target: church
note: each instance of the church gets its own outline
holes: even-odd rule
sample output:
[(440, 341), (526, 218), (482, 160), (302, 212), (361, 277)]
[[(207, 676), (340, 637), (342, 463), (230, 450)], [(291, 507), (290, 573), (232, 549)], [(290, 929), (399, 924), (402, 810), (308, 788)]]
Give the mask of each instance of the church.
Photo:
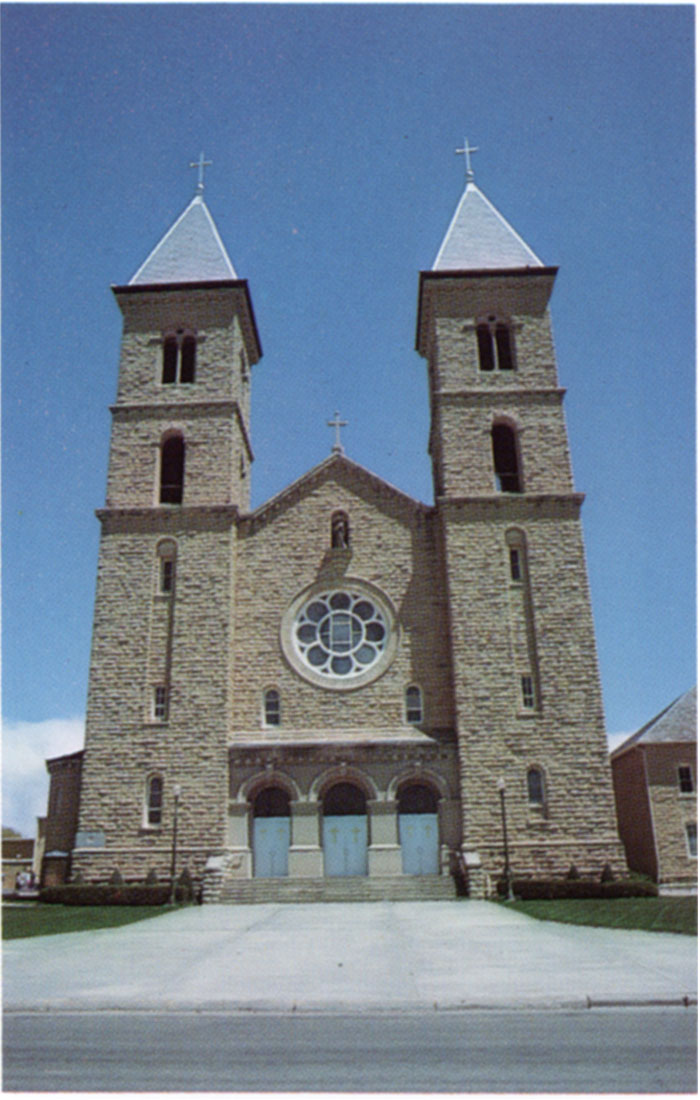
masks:
[(101, 531), (84, 750), (49, 763), (55, 805), (63, 785), (76, 822), (63, 863), (69, 876), (105, 882), (117, 869), (127, 882), (189, 871), (207, 901), (303, 900), (391, 898), (489, 896), (503, 873), (505, 829), (511, 870), (519, 876), (565, 875), (573, 863), (582, 875), (626, 870), (617, 828), (580, 518), (583, 496), (574, 487), (548, 307), (557, 269), (544, 264), (476, 185), (467, 148), (467, 182), (432, 265), (419, 273), (416, 345), (428, 371), (433, 503), (416, 501), (344, 454), (337, 412), (333, 453), (273, 498), (251, 511), (250, 391), (262, 352), (249, 283), (238, 275), (203, 197), (203, 156), (196, 195), (125, 285), (112, 287), (123, 321), (118, 390), (114, 403), (105, 506), (97, 511)]

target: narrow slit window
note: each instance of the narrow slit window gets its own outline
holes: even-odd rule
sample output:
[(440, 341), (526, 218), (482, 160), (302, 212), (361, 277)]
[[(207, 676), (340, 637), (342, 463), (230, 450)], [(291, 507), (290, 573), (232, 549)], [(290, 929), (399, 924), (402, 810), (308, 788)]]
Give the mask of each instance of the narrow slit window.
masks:
[(266, 726), (279, 726), (281, 722), (281, 704), (279, 692), (275, 689), (270, 689), (265, 692), (264, 699), (264, 718)]
[(545, 801), (544, 784), (544, 778), (541, 769), (533, 767), (528, 770), (527, 777), (528, 803), (533, 806), (543, 806)]
[(181, 345), (180, 358), (180, 382), (184, 384), (192, 384), (195, 380), (195, 369), (196, 345), (194, 337), (188, 335), (183, 337)]
[(679, 765), (678, 770), (679, 791), (683, 794), (689, 794), (693, 793), (695, 789), (693, 773), (691, 766), (687, 765)]
[(480, 371), (489, 372), (494, 370), (495, 365), (492, 333), (489, 324), (479, 324), (477, 327), (477, 338), (479, 357), (479, 367)]
[(166, 338), (163, 344), (163, 359), (162, 384), (171, 384), (175, 383), (177, 376), (178, 352), (178, 343), (176, 337), (172, 336)]
[(166, 685), (158, 685), (154, 688), (153, 707), (153, 716), (156, 721), (164, 721), (167, 719), (168, 707), (168, 693)]
[(423, 708), (422, 693), (420, 687), (413, 685), (406, 688), (405, 699), (405, 710), (406, 722), (410, 724), (418, 724), (422, 722), (423, 718)]
[(159, 543), (156, 549), (158, 570), (158, 593), (168, 595), (174, 591), (175, 581), (176, 543), (172, 540), (166, 540)]
[(686, 840), (688, 855), (693, 858), (697, 858), (697, 823), (693, 822), (691, 823), (687, 823), (685, 827), (686, 836)]
[(177, 333), (167, 335), (163, 341), (162, 384), (191, 384), (195, 382), (196, 360), (196, 350), (197, 344), (195, 336), (178, 329)]
[(515, 582), (520, 582), (523, 580), (523, 576), (521, 552), (519, 548), (515, 547), (511, 547), (509, 551), (510, 567), (510, 572), (511, 580)]
[(147, 822), (149, 826), (153, 826), (160, 825), (162, 821), (163, 779), (159, 776), (154, 776), (148, 781), (147, 798)]
[(167, 438), (162, 442), (161, 451), (160, 503), (178, 504), (182, 503), (184, 484), (185, 454), (185, 446), (183, 438), (179, 434)]
[(162, 593), (167, 594), (172, 592), (174, 588), (175, 568), (175, 561), (171, 558), (163, 558), (161, 561), (161, 578), (160, 589)]
[(514, 430), (508, 424), (495, 424), (492, 429), (492, 444), (494, 468), (497, 485), (501, 492), (522, 493), (522, 482), (518, 459), (516, 439)]
[(530, 675), (523, 675), (521, 678), (521, 686), (522, 704), (525, 709), (533, 709), (535, 706), (535, 695), (533, 677)]
[(503, 323), (498, 323), (495, 329), (495, 338), (498, 362), (498, 369), (502, 371), (512, 371), (514, 367), (512, 351), (511, 334), (509, 326)]

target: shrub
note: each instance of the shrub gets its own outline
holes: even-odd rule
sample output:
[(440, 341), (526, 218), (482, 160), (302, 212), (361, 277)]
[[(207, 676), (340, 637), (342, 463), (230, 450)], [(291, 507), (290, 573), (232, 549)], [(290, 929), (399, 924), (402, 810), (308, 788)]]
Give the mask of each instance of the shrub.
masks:
[(156, 872), (154, 868), (151, 868), (149, 871), (145, 880), (146, 885), (152, 886), (158, 884), (158, 877)]
[[(523, 901), (543, 899), (547, 900), (562, 899), (610, 898), (631, 897), (654, 897), (658, 895), (658, 889), (654, 883), (628, 879), (603, 882), (591, 879), (514, 879), (512, 884), (514, 894)], [(499, 881), (498, 886), (499, 897), (505, 896), (505, 884)]]
[(609, 863), (606, 863), (602, 872), (601, 877), (601, 883), (606, 883), (613, 882), (615, 878), (614, 874), (611, 867)]
[(580, 875), (578, 870), (574, 864), (571, 864), (566, 877), (570, 881), (575, 881), (580, 879)]
[(77, 884), (73, 883), (48, 887), (40, 891), (39, 901), (50, 904), (93, 906), (126, 905), (141, 906), (164, 905), (169, 901), (170, 887), (166, 884), (161, 885), (96, 883), (88, 884)]
[(110, 877), (109, 883), (116, 886), (123, 885), (124, 880), (118, 868), (115, 868)]

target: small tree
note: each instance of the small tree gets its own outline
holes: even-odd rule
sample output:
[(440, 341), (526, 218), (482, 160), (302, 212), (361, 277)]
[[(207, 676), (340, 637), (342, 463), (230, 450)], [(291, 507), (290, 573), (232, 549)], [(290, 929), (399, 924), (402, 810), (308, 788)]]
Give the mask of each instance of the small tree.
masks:
[(177, 890), (176, 895), (178, 900), (182, 901), (191, 902), (194, 896), (194, 890), (193, 881), (189, 870), (186, 866), (181, 873), (177, 881)]
[(578, 870), (576, 866), (572, 863), (568, 871), (566, 878), (570, 881), (580, 880), (580, 875)]
[(152, 886), (158, 884), (158, 877), (156, 872), (154, 868), (151, 868), (148, 873), (145, 880), (146, 885)]
[(615, 877), (610, 864), (606, 863), (602, 872), (601, 877), (601, 883), (613, 882), (615, 879)]
[(115, 868), (110, 877), (109, 882), (110, 885), (119, 886), (123, 885), (124, 881), (122, 876), (118, 868)]

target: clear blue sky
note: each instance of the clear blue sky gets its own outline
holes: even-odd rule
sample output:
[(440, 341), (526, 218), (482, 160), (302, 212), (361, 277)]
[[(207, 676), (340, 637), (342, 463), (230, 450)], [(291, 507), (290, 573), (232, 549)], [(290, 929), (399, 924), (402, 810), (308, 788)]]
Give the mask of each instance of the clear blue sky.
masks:
[(584, 524), (609, 730), (632, 731), (695, 681), (694, 554), (694, 111), (692, 6), (268, 5), (5, 5), (2, 10), (3, 152), (3, 711), (8, 721), (32, 723), (81, 715), (85, 704), (98, 538), (94, 509), (104, 501), (111, 403), (115, 395), (121, 318), (108, 286), (126, 282), (193, 195), (197, 175), (186, 166), (203, 151), (212, 161), (205, 197), (240, 277), (248, 278), (265, 355), (253, 374), (254, 505), (262, 502), (327, 455), (333, 438), (325, 423), (336, 407), (349, 422), (344, 441), (349, 456), (414, 496), (430, 502), (426, 371), (414, 348), (418, 271), (430, 267), (464, 186), (464, 162), (453, 154), (466, 134), (475, 146), (476, 181), (545, 263), (561, 265), (551, 307), (577, 487), (587, 493)]

